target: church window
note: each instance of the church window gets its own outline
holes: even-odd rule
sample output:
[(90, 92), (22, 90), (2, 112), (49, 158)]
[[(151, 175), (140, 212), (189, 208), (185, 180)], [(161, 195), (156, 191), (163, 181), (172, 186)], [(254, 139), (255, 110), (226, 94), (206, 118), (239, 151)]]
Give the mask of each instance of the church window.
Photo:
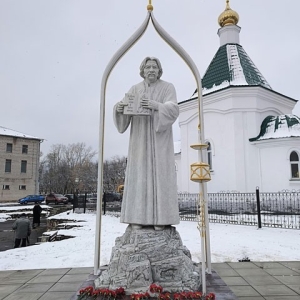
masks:
[(212, 162), (212, 150), (211, 143), (209, 142), (207, 142), (208, 147), (207, 150), (208, 160), (207, 164), (208, 163), (210, 167), (210, 170), (212, 170), (212, 165), (213, 167)]
[(294, 178), (300, 178), (299, 173), (299, 156), (297, 152), (293, 151), (292, 151), (290, 155), (291, 172), (291, 177)]

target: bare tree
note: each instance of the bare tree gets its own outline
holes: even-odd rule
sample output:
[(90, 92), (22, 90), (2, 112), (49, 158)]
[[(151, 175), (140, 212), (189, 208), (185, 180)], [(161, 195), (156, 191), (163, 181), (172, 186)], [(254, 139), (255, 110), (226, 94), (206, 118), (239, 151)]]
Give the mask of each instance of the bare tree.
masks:
[[(97, 188), (97, 176), (98, 164), (94, 159), (96, 152), (90, 147), (86, 147), (85, 143), (75, 143), (67, 146), (60, 144), (53, 145), (50, 151), (43, 160), (41, 159), (39, 172), (40, 178), (40, 192), (46, 193), (51, 192), (63, 193), (88, 192), (96, 192)], [(105, 191), (116, 191), (119, 185), (124, 184), (125, 179), (126, 157), (116, 156), (112, 158), (104, 161), (103, 174), (103, 183)]]
[(77, 143), (75, 144), (70, 144), (67, 146), (60, 144), (53, 145), (50, 151), (45, 158), (41, 160), (40, 167), (40, 189), (44, 192), (72, 193), (78, 190), (83, 191), (89, 191), (96, 188), (97, 176), (97, 164), (93, 160), (96, 153), (91, 147), (86, 147), (85, 143)]
[(122, 157), (116, 156), (112, 158), (112, 159), (104, 161), (103, 170), (103, 182), (104, 190), (109, 191), (116, 191), (118, 186), (125, 183), (125, 173), (127, 160), (124, 156)]

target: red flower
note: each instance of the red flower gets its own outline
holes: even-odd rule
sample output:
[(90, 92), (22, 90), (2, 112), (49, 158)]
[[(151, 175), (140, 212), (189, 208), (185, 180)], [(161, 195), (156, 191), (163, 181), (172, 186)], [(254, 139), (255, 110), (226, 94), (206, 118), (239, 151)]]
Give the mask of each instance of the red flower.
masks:
[(91, 287), (87, 287), (86, 290), (87, 295), (90, 296), (93, 294), (94, 288), (90, 286)]
[(109, 295), (109, 291), (110, 293), (109, 289), (103, 289), (103, 295), (105, 296)]
[(159, 294), (158, 299), (161, 300), (166, 300), (165, 294)]
[(208, 293), (210, 294), (206, 295), (205, 300), (215, 300), (215, 294), (213, 293)]
[(86, 296), (92, 296), (94, 291), (94, 288), (91, 286), (87, 286), (89, 287), (84, 288), (79, 291), (79, 294), (78, 299), (81, 299)]
[(179, 293), (175, 293), (173, 296), (174, 300), (181, 300), (181, 294)]
[(116, 291), (115, 291), (118, 296), (120, 296), (125, 295), (125, 291), (123, 287), (119, 287), (121, 288), (116, 289)]
[(85, 293), (85, 289), (80, 289), (79, 294), (81, 295)]
[(141, 293), (139, 294), (137, 294), (136, 299), (136, 300), (140, 300), (143, 299), (143, 294)]
[(194, 299), (195, 297), (194, 292), (187, 292), (186, 295), (187, 299)]
[(110, 290), (109, 292), (109, 296), (115, 299), (116, 299), (117, 295), (115, 291)]
[(187, 299), (187, 293), (186, 292), (182, 292), (180, 293), (181, 299)]
[(195, 299), (201, 299), (203, 295), (202, 292), (195, 292), (194, 295), (195, 295)]
[(167, 292), (165, 293), (160, 293), (158, 297), (158, 299), (163, 300), (170, 300), (171, 298), (171, 294)]
[(144, 299), (142, 297), (144, 296), (141, 294), (135, 294), (135, 298), (133, 299), (137, 300)]
[(101, 295), (101, 290), (100, 289), (96, 289), (95, 291), (94, 289), (92, 296), (96, 297), (95, 298), (100, 295)]
[(155, 284), (151, 284), (149, 288), (149, 291), (152, 293), (161, 293), (163, 290), (164, 289), (160, 286)]
[(131, 300), (140, 300), (147, 299), (149, 298), (149, 294), (146, 292), (147, 293), (132, 294), (130, 297)]

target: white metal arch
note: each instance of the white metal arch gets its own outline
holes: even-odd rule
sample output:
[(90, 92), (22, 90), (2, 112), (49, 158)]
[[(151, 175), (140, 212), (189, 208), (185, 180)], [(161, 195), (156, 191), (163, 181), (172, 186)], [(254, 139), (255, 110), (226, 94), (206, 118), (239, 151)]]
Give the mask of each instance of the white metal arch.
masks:
[[(149, 24), (150, 18), (156, 31), (161, 37), (185, 62), (193, 73), (197, 84), (198, 96), (198, 113), (199, 121), (198, 142), (202, 144), (205, 142), (204, 135), (203, 108), (202, 93), (202, 86), (200, 74), (195, 64), (191, 58), (183, 48), (163, 29), (154, 17), (152, 10), (149, 10), (145, 19), (140, 27), (136, 31), (114, 55), (108, 64), (104, 72), (101, 83), (100, 104), (99, 142), (98, 169), (97, 202), (97, 215), (96, 222), (95, 243), (94, 274), (97, 275), (100, 266), (101, 244), (101, 230), (102, 208), (103, 180), (103, 165), (104, 143), (105, 108), (106, 87), (109, 76), (116, 64), (122, 57), (144, 34)], [(203, 227), (201, 236), (206, 240), (202, 242), (201, 251), (205, 255), (202, 259), (202, 288), (204, 293), (206, 293), (205, 266), (207, 266), (208, 272), (211, 273), (210, 244), (210, 240), (208, 226), (208, 216), (207, 205), (205, 205), (205, 215), (206, 223)], [(199, 183), (199, 188), (205, 199), (207, 194), (206, 183), (204, 182)], [(203, 155), (202, 150), (198, 150), (198, 157), (199, 161), (203, 161)]]

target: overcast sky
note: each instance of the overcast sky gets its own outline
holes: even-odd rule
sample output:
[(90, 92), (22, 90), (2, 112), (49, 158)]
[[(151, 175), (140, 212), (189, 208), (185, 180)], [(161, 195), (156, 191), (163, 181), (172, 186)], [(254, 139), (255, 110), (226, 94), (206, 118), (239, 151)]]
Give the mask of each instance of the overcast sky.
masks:
[[(1, 101), (0, 118), (0, 126), (16, 130), (44, 139), (40, 149), (47, 154), (52, 144), (84, 142), (95, 150), (98, 150), (100, 85), (104, 69), (113, 55), (141, 24), (146, 17), (147, 0), (13, 0), (0, 0), (0, 97)], [(300, 99), (299, 78), (300, 71), (299, 0), (258, 0), (246, 1), (230, 0), (231, 8), (237, 11), (240, 17), (239, 25), (242, 29), (240, 35), (241, 44), (250, 57), (274, 90), (295, 99)], [(108, 81), (106, 112), (105, 157), (109, 158), (115, 155), (127, 155), (128, 134), (119, 134), (114, 126), (112, 118), (112, 106), (120, 100), (132, 85), (142, 80), (139, 74), (139, 66), (144, 56), (155, 56), (160, 58), (164, 71), (162, 79), (171, 82), (175, 85), (179, 102), (188, 99), (194, 92), (196, 85), (194, 78), (186, 65), (156, 33), (151, 24), (145, 35), (123, 58), (113, 71)], [(217, 18), (225, 7), (225, 0), (153, 0), (155, 18), (173, 38), (175, 38), (190, 55), (197, 65), (202, 77), (219, 46)], [(179, 127), (177, 123), (174, 127), (175, 141), (180, 139)], [(292, 112), (300, 117), (300, 102)]]

